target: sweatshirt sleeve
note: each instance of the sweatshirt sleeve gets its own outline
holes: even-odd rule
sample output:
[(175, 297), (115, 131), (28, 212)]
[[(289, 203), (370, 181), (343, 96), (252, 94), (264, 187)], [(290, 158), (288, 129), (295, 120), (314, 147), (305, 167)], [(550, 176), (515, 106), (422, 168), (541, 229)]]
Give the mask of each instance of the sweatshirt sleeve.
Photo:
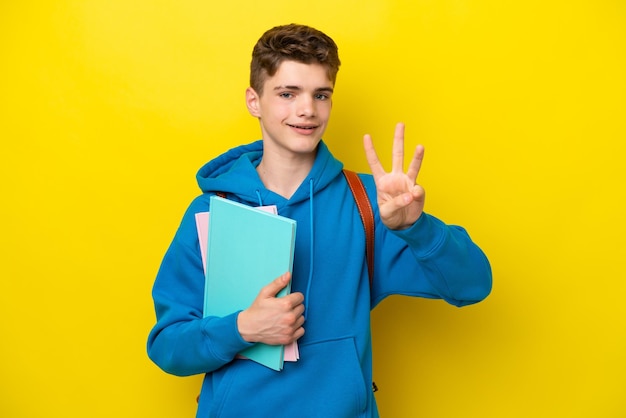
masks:
[(149, 334), (147, 347), (149, 356), (160, 368), (169, 373), (181, 376), (210, 372), (230, 362), (238, 352), (252, 345), (241, 338), (237, 328), (238, 311), (224, 317), (203, 317), (204, 276), (194, 217), (193, 203), (185, 216), (171, 244), (164, 257), (153, 287), (152, 295), (154, 302), (157, 322)]
[(400, 294), (443, 299), (449, 303), (459, 307), (476, 303), (487, 297), (491, 290), (492, 284), (491, 268), (488, 259), (482, 251), (471, 239), (462, 227), (447, 224), (424, 212), (415, 224), (406, 230), (394, 231), (387, 229), (382, 223), (378, 224), (383, 231), (377, 234), (377, 256), (375, 270), (373, 301), (374, 305), (378, 303), (385, 297), (392, 294)]

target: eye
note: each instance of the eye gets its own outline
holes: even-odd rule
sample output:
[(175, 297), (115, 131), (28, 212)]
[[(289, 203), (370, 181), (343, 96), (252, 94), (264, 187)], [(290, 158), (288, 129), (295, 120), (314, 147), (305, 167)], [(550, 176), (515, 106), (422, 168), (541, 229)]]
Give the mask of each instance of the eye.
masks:
[(331, 97), (327, 94), (323, 93), (319, 93), (314, 96), (316, 100), (324, 101), (329, 99)]
[(293, 93), (289, 92), (281, 92), (280, 94), (279, 92), (279, 97), (287, 99), (289, 99), (293, 97)]

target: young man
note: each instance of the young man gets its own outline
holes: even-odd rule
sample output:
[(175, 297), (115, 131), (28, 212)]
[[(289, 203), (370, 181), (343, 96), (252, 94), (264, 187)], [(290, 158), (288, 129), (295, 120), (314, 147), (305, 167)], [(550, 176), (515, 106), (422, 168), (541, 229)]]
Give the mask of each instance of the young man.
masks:
[[(407, 171), (403, 172), (404, 125), (398, 124), (394, 135), (392, 170), (385, 173), (368, 134), (364, 139), (365, 152), (373, 175), (360, 175), (373, 206), (376, 224), (373, 284), (369, 283), (363, 226), (352, 194), (342, 172), (343, 164), (334, 158), (321, 139), (329, 119), (336, 76), (340, 63), (334, 41), (321, 32), (303, 25), (286, 25), (268, 30), (254, 47), (251, 68), (251, 85), (246, 92), (247, 110), (260, 121), (262, 140), (227, 151), (201, 168), (196, 178), (203, 193), (191, 204), (162, 263), (152, 291), (158, 320), (148, 339), (149, 357), (165, 371), (180, 376), (205, 373), (197, 417), (378, 417), (378, 413), (372, 389), (372, 349), (370, 335), (370, 310), (388, 295), (396, 294), (443, 299), (457, 307), (475, 303), (486, 297), (492, 288), (489, 261), (461, 227), (447, 225), (423, 211), (425, 193), (416, 182), (424, 151), (418, 145)], [(249, 308), (224, 317), (202, 317), (204, 277), (194, 214), (209, 211), (209, 197), (221, 191), (229, 198), (251, 206), (276, 205), (279, 214), (298, 221), (293, 274), (287, 273), (265, 286)], [(257, 342), (285, 345), (298, 340), (300, 360), (286, 363), (279, 373), (249, 360), (237, 358), (237, 353)], [(274, 297), (292, 279), (292, 294), (282, 298)]]

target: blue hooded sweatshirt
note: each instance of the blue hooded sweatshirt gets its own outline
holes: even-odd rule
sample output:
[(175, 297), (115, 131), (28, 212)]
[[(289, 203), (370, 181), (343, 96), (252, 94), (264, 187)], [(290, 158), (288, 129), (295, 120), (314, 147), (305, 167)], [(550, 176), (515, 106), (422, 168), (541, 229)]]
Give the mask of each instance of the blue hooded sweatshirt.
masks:
[[(205, 373), (196, 417), (244, 418), (253, 417), (313, 417), (332, 418), (379, 417), (372, 388), (372, 350), (370, 328), (370, 310), (388, 295), (396, 294), (443, 299), (456, 307), (479, 302), (491, 291), (491, 272), (488, 260), (460, 226), (449, 226), (425, 212), (411, 228), (400, 231), (390, 230), (381, 223), (376, 203), (376, 189), (371, 175), (360, 174), (373, 207), (376, 224), (373, 284), (370, 288), (365, 251), (365, 232), (352, 194), (342, 173), (343, 165), (333, 157), (324, 143), (320, 142), (315, 162), (310, 173), (291, 198), (287, 199), (265, 188), (256, 171), (263, 152), (262, 140), (230, 150), (199, 169), (197, 180), (203, 193), (191, 203), (162, 262), (153, 289), (157, 321), (148, 338), (148, 355), (165, 372), (181, 376)], [(282, 371), (275, 371), (249, 360), (235, 358), (237, 353), (250, 346), (239, 334), (236, 323), (239, 312), (223, 317), (203, 317), (204, 276), (194, 214), (209, 211), (209, 197), (223, 191), (229, 199), (253, 206), (276, 205), (279, 214), (298, 221), (291, 291), (304, 293), (305, 315), (305, 334), (298, 342), (300, 358), (297, 362), (286, 362)]]

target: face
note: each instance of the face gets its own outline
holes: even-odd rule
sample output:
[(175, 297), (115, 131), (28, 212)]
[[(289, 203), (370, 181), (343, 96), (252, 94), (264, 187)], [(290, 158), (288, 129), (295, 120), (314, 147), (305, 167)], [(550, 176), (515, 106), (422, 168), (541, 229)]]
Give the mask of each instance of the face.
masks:
[(333, 84), (328, 77), (326, 68), (319, 64), (305, 64), (293, 61), (286, 61), (281, 63), (275, 75), (265, 81), (261, 97), (251, 87), (246, 90), (246, 101), (249, 112), (260, 120), (261, 128), (264, 142), (265, 152), (277, 152), (285, 156), (313, 156), (329, 120), (332, 103)]

